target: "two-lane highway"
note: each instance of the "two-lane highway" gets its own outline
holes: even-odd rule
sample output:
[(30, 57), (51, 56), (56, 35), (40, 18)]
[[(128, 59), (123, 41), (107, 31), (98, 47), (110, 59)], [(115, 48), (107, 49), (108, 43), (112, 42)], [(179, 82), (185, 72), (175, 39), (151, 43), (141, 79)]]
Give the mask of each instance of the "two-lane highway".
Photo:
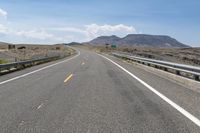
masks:
[[(108, 60), (93, 52), (79, 49), (81, 54), (76, 56), (55, 64), (48, 65), (38, 68), (38, 66), (32, 68), (29, 72), (25, 70), (7, 75), (1, 77), (0, 86), (0, 132), (5, 133), (78, 133), (130, 133), (134, 132), (155, 133), (190, 133), (198, 133), (200, 130), (199, 126), (185, 116), (167, 102), (150, 90), (143, 84), (128, 74), (120, 68)], [(155, 77), (159, 83), (165, 82), (171, 84), (168, 86), (165, 85), (165, 90), (162, 90), (162, 84), (156, 87), (156, 82), (148, 83), (163, 93), (173, 101), (178, 104), (192, 114), (198, 119), (200, 111), (196, 105), (200, 105), (199, 92), (182, 92), (185, 88), (174, 84), (167, 80)], [(136, 75), (141, 72), (141, 76), (147, 74), (141, 70), (124, 66)], [(183, 98), (187, 94), (195, 94), (190, 97), (191, 102)], [(153, 80), (151, 79), (147, 80), (146, 82)], [(113, 58), (112, 60), (119, 61)], [(180, 93), (173, 93), (172, 91)]]

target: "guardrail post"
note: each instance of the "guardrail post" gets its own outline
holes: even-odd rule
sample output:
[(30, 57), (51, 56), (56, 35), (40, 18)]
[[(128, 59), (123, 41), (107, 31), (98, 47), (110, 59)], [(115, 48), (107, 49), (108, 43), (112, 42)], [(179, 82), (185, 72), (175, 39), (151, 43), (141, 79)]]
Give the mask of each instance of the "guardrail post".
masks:
[(176, 74), (179, 75), (180, 75), (180, 71), (176, 70)]
[(198, 75), (194, 75), (194, 78), (196, 81), (200, 81), (200, 76)]
[(166, 71), (167, 71), (167, 68), (164, 67), (163, 70)]
[[(189, 78), (192, 78), (193, 80), (200, 81), (200, 77), (199, 72), (200, 74), (200, 69), (198, 67), (188, 66), (184, 66), (180, 64), (167, 62), (163, 61), (156, 60), (152, 60), (147, 58), (145, 59), (146, 58), (141, 58), (136, 56), (132, 56), (120, 54), (112, 54), (115, 56), (123, 59), (130, 60), (131, 60), (138, 63), (153, 67), (168, 72), (181, 76)], [(192, 76), (194, 77), (191, 77)]]

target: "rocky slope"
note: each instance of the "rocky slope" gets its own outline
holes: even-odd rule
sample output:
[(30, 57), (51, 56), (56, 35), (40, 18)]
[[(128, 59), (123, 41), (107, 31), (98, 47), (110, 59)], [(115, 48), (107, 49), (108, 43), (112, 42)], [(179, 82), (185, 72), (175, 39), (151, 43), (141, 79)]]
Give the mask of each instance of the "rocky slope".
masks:
[(88, 44), (95, 45), (101, 45), (108, 44), (122, 46), (140, 46), (157, 47), (180, 47), (178, 48), (190, 47), (186, 45), (181, 43), (175, 39), (168, 36), (159, 35), (155, 35), (137, 34), (130, 34), (122, 38), (118, 37), (113, 35), (114, 36), (101, 36), (90, 41)]

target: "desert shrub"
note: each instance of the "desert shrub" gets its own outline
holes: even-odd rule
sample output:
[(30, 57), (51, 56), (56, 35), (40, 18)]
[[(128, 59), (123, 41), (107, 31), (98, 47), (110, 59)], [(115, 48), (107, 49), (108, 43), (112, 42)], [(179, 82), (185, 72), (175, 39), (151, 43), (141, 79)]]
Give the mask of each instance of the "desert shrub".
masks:
[(9, 62), (4, 59), (0, 59), (0, 64), (4, 64)]

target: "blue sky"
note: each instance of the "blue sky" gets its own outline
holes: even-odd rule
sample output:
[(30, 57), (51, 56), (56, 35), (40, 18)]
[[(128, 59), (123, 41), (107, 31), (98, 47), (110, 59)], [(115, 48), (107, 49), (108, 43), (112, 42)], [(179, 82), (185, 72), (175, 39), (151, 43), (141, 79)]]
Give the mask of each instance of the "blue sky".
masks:
[(186, 44), (193, 46), (200, 46), (200, 0), (124, 0), (52, 0), (0, 0), (0, 41), (19, 43), (52, 43), (65, 42), (78, 41), (80, 42), (89, 40), (101, 35), (110, 35), (114, 34), (122, 37), (128, 34), (132, 33), (155, 34), (169, 35)]

